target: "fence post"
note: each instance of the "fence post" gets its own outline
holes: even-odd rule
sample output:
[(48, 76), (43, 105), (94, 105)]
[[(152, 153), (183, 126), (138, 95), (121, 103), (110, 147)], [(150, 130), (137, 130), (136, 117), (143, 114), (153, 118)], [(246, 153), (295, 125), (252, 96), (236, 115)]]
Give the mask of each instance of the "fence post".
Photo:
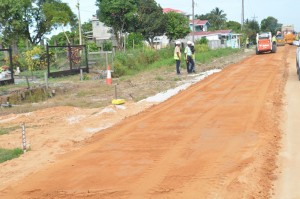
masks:
[(89, 47), (87, 50), (87, 45), (84, 45), (86, 60), (86, 72), (89, 73), (89, 66), (88, 59), (89, 61), (88, 56)]
[[(46, 46), (47, 60), (47, 66), (48, 64), (47, 70), (48, 68), (47, 73), (47, 77), (49, 77), (50, 71), (50, 61), (49, 46), (47, 42)], [(56, 55), (56, 52), (55, 53)]]
[(46, 88), (48, 91), (48, 76), (46, 72), (44, 74), (45, 80)]
[(26, 134), (25, 127), (25, 123), (24, 123), (21, 125), (22, 129), (22, 148), (24, 152), (25, 153), (27, 149)]
[(10, 46), (8, 50), (9, 51), (9, 55), (10, 65), (11, 75), (12, 83), (14, 83), (14, 76), (13, 63), (12, 54), (12, 50)]
[(106, 69), (108, 66), (108, 52), (107, 51), (105, 52), (106, 58)]
[(80, 69), (80, 80), (83, 81), (83, 71), (84, 70)]
[(69, 56), (69, 60), (70, 64), (69, 62), (70, 66), (70, 70), (72, 70), (72, 50), (71, 52), (72, 49), (70, 43), (68, 43), (68, 50)]

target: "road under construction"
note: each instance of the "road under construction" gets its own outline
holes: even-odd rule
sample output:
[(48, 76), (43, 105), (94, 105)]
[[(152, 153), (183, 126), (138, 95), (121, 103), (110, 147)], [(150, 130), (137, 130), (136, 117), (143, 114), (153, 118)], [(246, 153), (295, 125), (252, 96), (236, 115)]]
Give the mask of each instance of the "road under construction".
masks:
[[(285, 114), (285, 88), (290, 68), (294, 67), (295, 46), (284, 46), (278, 48), (276, 53), (266, 53), (252, 56), (238, 63), (228, 66), (220, 72), (212, 75), (165, 101), (149, 108), (138, 114), (127, 118), (116, 125), (104, 130), (100, 131), (90, 138), (81, 143), (75, 151), (71, 151), (61, 155), (54, 161), (39, 167), (28, 175), (24, 176), (17, 181), (6, 184), (0, 190), (0, 198), (140, 198), (270, 198), (275, 195), (280, 184), (276, 183), (281, 170), (280, 156), (285, 130), (282, 126), (286, 121)], [(64, 132), (72, 131), (65, 125)]]

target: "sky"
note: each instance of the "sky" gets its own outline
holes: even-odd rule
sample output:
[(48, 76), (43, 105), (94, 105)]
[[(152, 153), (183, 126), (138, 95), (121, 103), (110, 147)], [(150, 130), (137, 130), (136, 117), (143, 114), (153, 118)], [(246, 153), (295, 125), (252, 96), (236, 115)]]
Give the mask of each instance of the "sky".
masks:
[[(244, 0), (244, 16), (245, 20), (247, 19), (252, 20), (254, 19), (260, 23), (261, 21), (269, 16), (275, 17), (278, 21), (278, 23), (289, 25), (293, 24), (296, 31), (300, 32), (300, 18), (299, 14), (300, 6), (300, 1), (298, 0)], [(194, 0), (195, 4), (194, 13), (199, 15), (208, 13), (212, 10), (217, 7), (222, 10), (227, 14), (227, 20), (234, 21), (241, 23), (242, 0)], [(156, 0), (157, 3), (161, 5), (162, 8), (171, 8), (181, 10), (188, 14), (192, 14), (192, 0)], [(95, 5), (96, 0), (79, 0), (80, 6), (81, 23), (88, 22), (96, 12), (97, 8)], [(76, 5), (78, 0), (62, 0), (62, 2), (68, 3), (72, 10), (77, 16), (78, 12)]]

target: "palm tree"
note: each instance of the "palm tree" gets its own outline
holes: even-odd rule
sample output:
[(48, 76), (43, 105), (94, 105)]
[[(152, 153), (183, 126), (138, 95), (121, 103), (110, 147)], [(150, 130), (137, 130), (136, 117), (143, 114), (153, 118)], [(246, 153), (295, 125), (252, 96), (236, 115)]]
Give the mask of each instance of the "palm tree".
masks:
[(214, 30), (218, 30), (222, 29), (225, 24), (226, 20), (227, 20), (226, 15), (223, 10), (221, 10), (217, 7), (211, 11), (210, 14), (209, 18), (211, 26)]

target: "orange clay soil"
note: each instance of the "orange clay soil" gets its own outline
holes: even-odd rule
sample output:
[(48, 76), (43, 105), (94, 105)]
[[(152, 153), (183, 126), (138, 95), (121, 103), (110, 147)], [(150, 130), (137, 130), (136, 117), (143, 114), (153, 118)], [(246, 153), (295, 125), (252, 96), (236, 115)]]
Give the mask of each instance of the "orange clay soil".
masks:
[[(216, 73), (166, 101), (148, 108), (150, 104), (135, 103), (127, 104), (125, 110), (109, 107), (102, 111), (94, 109), (86, 110), (68, 107), (58, 107), (20, 115), (10, 115), (1, 117), (1, 122), (14, 126), (22, 122), (27, 122), (31, 150), (19, 158), (0, 165), (0, 198), (111, 198), (134, 198), (138, 199), (151, 198), (253, 198), (269, 198), (273, 191), (273, 182), (276, 178), (276, 160), (280, 146), (281, 132), (279, 128), (282, 112), (283, 91), (287, 77), (286, 59), (296, 50), (291, 46), (286, 46), (278, 49), (277, 53), (252, 56), (239, 63), (229, 66), (219, 73)], [(8, 147), (18, 141), (4, 141), (20, 139), (20, 132), (1, 136), (2, 144)], [(109, 129), (99, 130), (121, 120), (123, 120)]]

